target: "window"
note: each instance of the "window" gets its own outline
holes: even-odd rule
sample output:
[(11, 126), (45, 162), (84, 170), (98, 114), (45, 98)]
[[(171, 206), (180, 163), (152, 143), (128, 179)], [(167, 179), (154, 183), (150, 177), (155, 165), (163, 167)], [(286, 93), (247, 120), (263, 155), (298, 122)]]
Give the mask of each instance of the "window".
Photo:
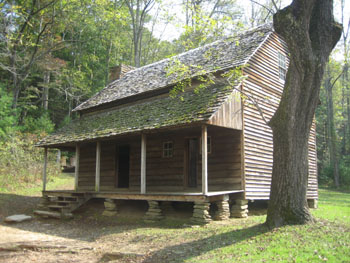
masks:
[[(207, 153), (210, 154), (211, 152), (211, 138), (209, 135), (207, 138)], [(202, 152), (202, 140), (200, 140), (200, 155)]]
[(163, 157), (165, 158), (169, 158), (173, 156), (173, 143), (172, 141), (168, 141), (163, 143)]
[(287, 70), (286, 61), (286, 56), (280, 52), (278, 52), (278, 56), (279, 70), (279, 76), (280, 80), (281, 80), (285, 81), (286, 77)]

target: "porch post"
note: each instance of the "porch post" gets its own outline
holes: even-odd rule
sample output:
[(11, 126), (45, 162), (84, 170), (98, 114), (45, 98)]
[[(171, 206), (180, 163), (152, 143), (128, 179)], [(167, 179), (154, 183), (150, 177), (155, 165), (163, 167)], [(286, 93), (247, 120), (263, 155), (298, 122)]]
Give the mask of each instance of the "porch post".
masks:
[(100, 191), (100, 161), (101, 149), (101, 145), (99, 141), (98, 140), (96, 147), (96, 165), (95, 182), (95, 191), (98, 192)]
[(141, 194), (145, 194), (146, 192), (146, 136), (147, 135), (143, 134), (141, 136)]
[(76, 192), (78, 189), (79, 172), (80, 155), (80, 147), (77, 143), (76, 145), (75, 158), (75, 186), (74, 188)]
[(47, 166), (48, 150), (46, 146), (44, 149), (44, 159), (43, 174), (43, 191), (46, 191), (46, 187), (47, 175)]
[(201, 135), (202, 143), (202, 194), (207, 194), (208, 192), (208, 182), (207, 163), (207, 127), (208, 126), (204, 125), (202, 127), (202, 137)]

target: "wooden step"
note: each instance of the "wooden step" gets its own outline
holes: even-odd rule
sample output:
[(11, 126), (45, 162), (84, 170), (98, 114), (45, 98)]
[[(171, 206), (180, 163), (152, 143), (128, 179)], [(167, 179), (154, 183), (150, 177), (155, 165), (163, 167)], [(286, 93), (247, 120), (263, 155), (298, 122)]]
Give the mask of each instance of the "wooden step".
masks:
[[(83, 193), (66, 193), (63, 195), (55, 195), (49, 198), (50, 201), (45, 203), (40, 204), (39, 209), (33, 212), (36, 214), (44, 217), (61, 218), (68, 218), (73, 217), (72, 211), (74, 211), (87, 202), (92, 197)], [(47, 197), (49, 195), (44, 195)]]
[(63, 196), (65, 197), (59, 197), (57, 201), (71, 201), (75, 202), (83, 199), (85, 198), (75, 197), (69, 197)]
[(69, 206), (55, 205), (49, 205), (46, 207), (50, 208), (59, 209), (65, 209), (69, 208)]
[(64, 206), (62, 205), (66, 206), (70, 206), (68, 205), (76, 203), (76, 201), (72, 201), (58, 200), (59, 201), (55, 201), (52, 203), (58, 204)]

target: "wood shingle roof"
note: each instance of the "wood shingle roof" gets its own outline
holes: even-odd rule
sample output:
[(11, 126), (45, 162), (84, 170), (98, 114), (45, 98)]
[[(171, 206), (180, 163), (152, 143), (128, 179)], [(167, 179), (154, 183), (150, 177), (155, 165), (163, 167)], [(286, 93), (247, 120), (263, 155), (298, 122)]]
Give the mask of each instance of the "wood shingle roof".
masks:
[(183, 77), (202, 75), (204, 71), (207, 73), (239, 66), (246, 64), (250, 58), (261, 44), (272, 31), (271, 25), (266, 24), (233, 37), (229, 37), (175, 56), (171, 58), (162, 60), (158, 62), (144, 66), (126, 73), (122, 78), (112, 82), (98, 93), (74, 109), (74, 111), (79, 111), (88, 109), (141, 93), (158, 89), (170, 86), (181, 80), (182, 77), (175, 74), (169, 74), (170, 69), (174, 64), (178, 62), (189, 67), (190, 73)]
[[(207, 122), (233, 92), (233, 87), (227, 87), (222, 81), (205, 88), (200, 89), (198, 93), (193, 89), (182, 94), (183, 100), (170, 97), (168, 93), (148, 99), (143, 99), (130, 104), (126, 104), (111, 108), (86, 114), (38, 142), (37, 146), (47, 146), (51, 147), (67, 145), (77, 142), (87, 141), (97, 139), (161, 128), (185, 125), (191, 123)], [(120, 79), (113, 82), (90, 99), (78, 106), (75, 110), (80, 111), (90, 109), (136, 95), (171, 86), (185, 78), (198, 76), (206, 73), (226, 70), (247, 64), (251, 57), (272, 32), (272, 26), (265, 25), (233, 37), (227, 38), (187, 52), (174, 57), (133, 70), (127, 73)], [(190, 73), (183, 77), (175, 74), (168, 75), (168, 70), (172, 64), (178, 62), (188, 66)]]
[(84, 115), (77, 120), (73, 121), (61, 129), (46, 137), (37, 144), (37, 146), (51, 146), (83, 141), (99, 138), (103, 138), (146, 130), (183, 125), (190, 123), (207, 121), (216, 111), (232, 92), (232, 88), (222, 84), (215, 84), (207, 88), (203, 88), (196, 92), (194, 90), (188, 91), (182, 94), (182, 99), (178, 98), (173, 98), (168, 95), (157, 98), (128, 106), (118, 108), (113, 110)]

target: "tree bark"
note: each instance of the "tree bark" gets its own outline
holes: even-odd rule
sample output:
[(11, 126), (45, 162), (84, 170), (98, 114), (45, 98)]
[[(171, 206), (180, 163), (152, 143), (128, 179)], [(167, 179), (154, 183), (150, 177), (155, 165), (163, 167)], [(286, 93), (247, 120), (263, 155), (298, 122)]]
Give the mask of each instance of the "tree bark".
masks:
[(133, 36), (133, 47), (134, 63), (135, 67), (140, 67), (141, 59), (142, 39), (146, 16), (147, 16), (149, 11), (152, 9), (155, 2), (154, 0), (146, 0), (144, 1), (140, 0), (136, 0), (136, 2), (129, 0), (125, 1), (125, 2), (129, 10), (130, 15), (132, 20)]
[(50, 74), (50, 70), (49, 72), (48, 70), (44, 72), (44, 84), (43, 91), (42, 102), (43, 108), (46, 112), (48, 110), (49, 92)]
[(290, 63), (282, 96), (279, 107), (269, 123), (273, 133), (273, 142), (274, 146), (271, 190), (266, 222), (269, 227), (277, 227), (288, 224), (301, 224), (312, 222), (313, 218), (308, 208), (306, 196), (308, 177), (308, 139), (315, 112), (319, 99), (319, 92), (325, 65), (331, 52), (341, 35), (342, 26), (334, 22), (333, 15), (333, 0), (294, 0), (290, 5), (276, 13), (273, 20), (275, 31), (284, 38), (288, 46), (290, 54)]

